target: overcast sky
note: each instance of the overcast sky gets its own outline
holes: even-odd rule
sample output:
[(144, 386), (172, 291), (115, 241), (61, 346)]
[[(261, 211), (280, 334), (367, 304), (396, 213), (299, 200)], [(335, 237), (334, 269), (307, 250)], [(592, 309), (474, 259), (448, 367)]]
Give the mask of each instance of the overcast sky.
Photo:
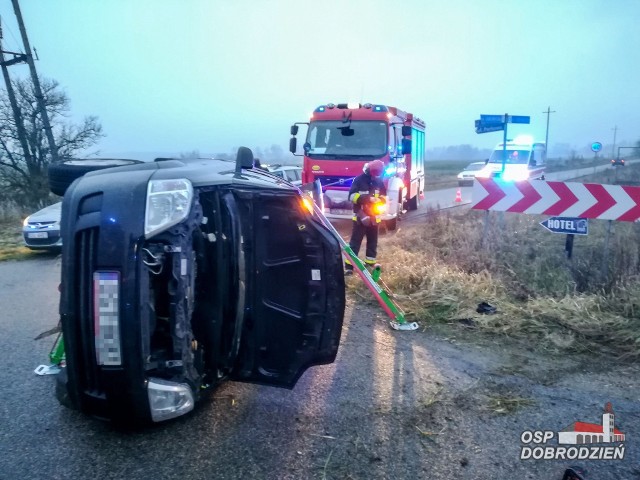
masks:
[[(379, 0), (21, 0), (21, 6), (31, 45), (37, 49), (39, 75), (57, 80), (69, 95), (74, 116), (98, 115), (107, 136), (99, 144), (104, 156), (126, 152), (179, 152), (224, 153), (240, 145), (266, 147), (276, 143), (287, 149), (290, 123), (307, 120), (315, 106), (331, 102), (358, 101), (394, 105), (426, 120), (428, 147), (467, 144), (489, 149), (501, 140), (501, 133), (475, 134), (473, 121), (483, 114), (531, 115), (531, 125), (510, 127), (509, 134), (530, 133), (544, 141), (547, 107), (551, 106), (549, 145), (561, 142), (581, 147), (596, 141), (611, 145), (616, 125), (618, 144), (640, 140), (640, 0)], [(19, 32), (10, 0), (0, 0), (5, 50), (22, 49)], [(27, 66), (11, 66), (12, 76), (26, 75)]]

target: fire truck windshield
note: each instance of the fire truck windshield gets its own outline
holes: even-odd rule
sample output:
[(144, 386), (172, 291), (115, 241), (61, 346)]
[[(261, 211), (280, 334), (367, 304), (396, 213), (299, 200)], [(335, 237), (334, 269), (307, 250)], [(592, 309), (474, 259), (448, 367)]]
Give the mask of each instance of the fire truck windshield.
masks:
[(387, 123), (379, 121), (350, 121), (346, 123), (339, 120), (331, 121), (324, 120), (310, 122), (305, 148), (306, 155), (310, 157), (332, 159), (345, 159), (378, 158), (384, 156), (387, 152)]

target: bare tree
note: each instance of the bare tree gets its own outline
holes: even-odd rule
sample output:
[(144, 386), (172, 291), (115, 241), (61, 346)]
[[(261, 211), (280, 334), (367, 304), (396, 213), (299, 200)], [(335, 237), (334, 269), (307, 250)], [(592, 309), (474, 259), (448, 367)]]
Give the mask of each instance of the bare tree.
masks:
[[(33, 208), (42, 206), (47, 200), (49, 193), (47, 178), (47, 171), (51, 156), (32, 82), (24, 78), (12, 82), (26, 137), (26, 144), (29, 150), (26, 155), (19, 140), (16, 120), (5, 89), (0, 90), (0, 186), (5, 198), (11, 198), (19, 205)], [(55, 80), (41, 79), (41, 88), (58, 150), (59, 159), (71, 158), (85, 152), (96, 144), (103, 135), (101, 126), (95, 116), (86, 117), (81, 124), (75, 125), (69, 121), (70, 101)]]

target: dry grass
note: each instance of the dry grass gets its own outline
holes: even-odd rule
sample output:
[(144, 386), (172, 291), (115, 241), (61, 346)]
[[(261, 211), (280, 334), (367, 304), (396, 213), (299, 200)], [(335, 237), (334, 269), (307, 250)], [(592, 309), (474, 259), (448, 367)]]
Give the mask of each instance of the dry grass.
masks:
[(523, 408), (530, 406), (535, 405), (535, 401), (531, 399), (520, 397), (520, 396), (511, 394), (507, 395), (499, 395), (495, 394), (488, 398), (486, 408), (490, 411), (497, 414), (506, 414), (513, 413)]
[[(640, 358), (640, 224), (617, 223), (611, 235), (607, 274), (602, 277), (603, 247), (607, 221), (591, 221), (589, 236), (575, 238), (573, 261), (567, 260), (564, 251), (565, 236), (550, 233), (537, 224), (544, 218), (507, 213), (501, 221), (500, 214), (492, 213), (483, 248), (482, 241), (484, 212), (468, 211), (444, 213), (428, 218), (420, 225), (405, 227), (395, 233), (382, 236), (379, 258), (384, 267), (383, 278), (410, 319), (426, 324), (473, 319), (472, 326), (480, 330), (522, 339), (541, 349), (577, 352), (597, 350), (620, 356)], [(498, 314), (482, 316), (476, 312), (477, 305), (484, 301), (498, 307)], [(356, 289), (365, 296), (364, 286), (356, 284)]]
[(23, 210), (13, 203), (6, 202), (0, 205), (0, 261), (13, 260), (19, 260), (31, 257), (37, 253), (30, 250), (24, 246), (22, 238), (22, 219), (26, 216)]
[(20, 220), (13, 219), (15, 220), (0, 221), (0, 261), (22, 259), (33, 255), (32, 251), (23, 246)]

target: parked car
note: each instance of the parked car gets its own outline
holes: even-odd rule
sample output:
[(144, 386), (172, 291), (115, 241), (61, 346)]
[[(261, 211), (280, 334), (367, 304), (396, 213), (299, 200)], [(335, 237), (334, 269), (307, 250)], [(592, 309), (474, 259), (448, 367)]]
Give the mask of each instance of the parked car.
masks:
[(46, 207), (28, 216), (23, 223), (23, 235), (25, 246), (33, 250), (59, 250), (62, 246), (62, 239), (60, 233), (61, 201), (52, 205)]
[(485, 162), (473, 162), (466, 166), (464, 170), (457, 175), (458, 182), (459, 186), (464, 186), (473, 185), (476, 175), (479, 171), (483, 169), (486, 164)]
[(62, 203), (62, 230), (65, 241), (62, 252), (60, 312), (66, 361), (56, 380), (56, 396), (63, 405), (125, 425), (158, 422), (183, 415), (223, 381), (231, 380), (292, 388), (308, 367), (334, 362), (339, 345), (345, 305), (343, 264), (339, 239), (324, 226), (310, 199), (288, 183), (253, 167), (252, 151), (241, 146), (236, 162), (206, 159), (170, 159), (88, 172), (69, 186)]
[(268, 171), (273, 174), (278, 176), (288, 181), (294, 185), (298, 186), (302, 185), (302, 168), (295, 166), (281, 166), (277, 165), (279, 166), (268, 167)]
[(625, 159), (615, 158), (617, 159), (612, 159), (611, 162), (612, 167), (621, 166), (625, 166)]

